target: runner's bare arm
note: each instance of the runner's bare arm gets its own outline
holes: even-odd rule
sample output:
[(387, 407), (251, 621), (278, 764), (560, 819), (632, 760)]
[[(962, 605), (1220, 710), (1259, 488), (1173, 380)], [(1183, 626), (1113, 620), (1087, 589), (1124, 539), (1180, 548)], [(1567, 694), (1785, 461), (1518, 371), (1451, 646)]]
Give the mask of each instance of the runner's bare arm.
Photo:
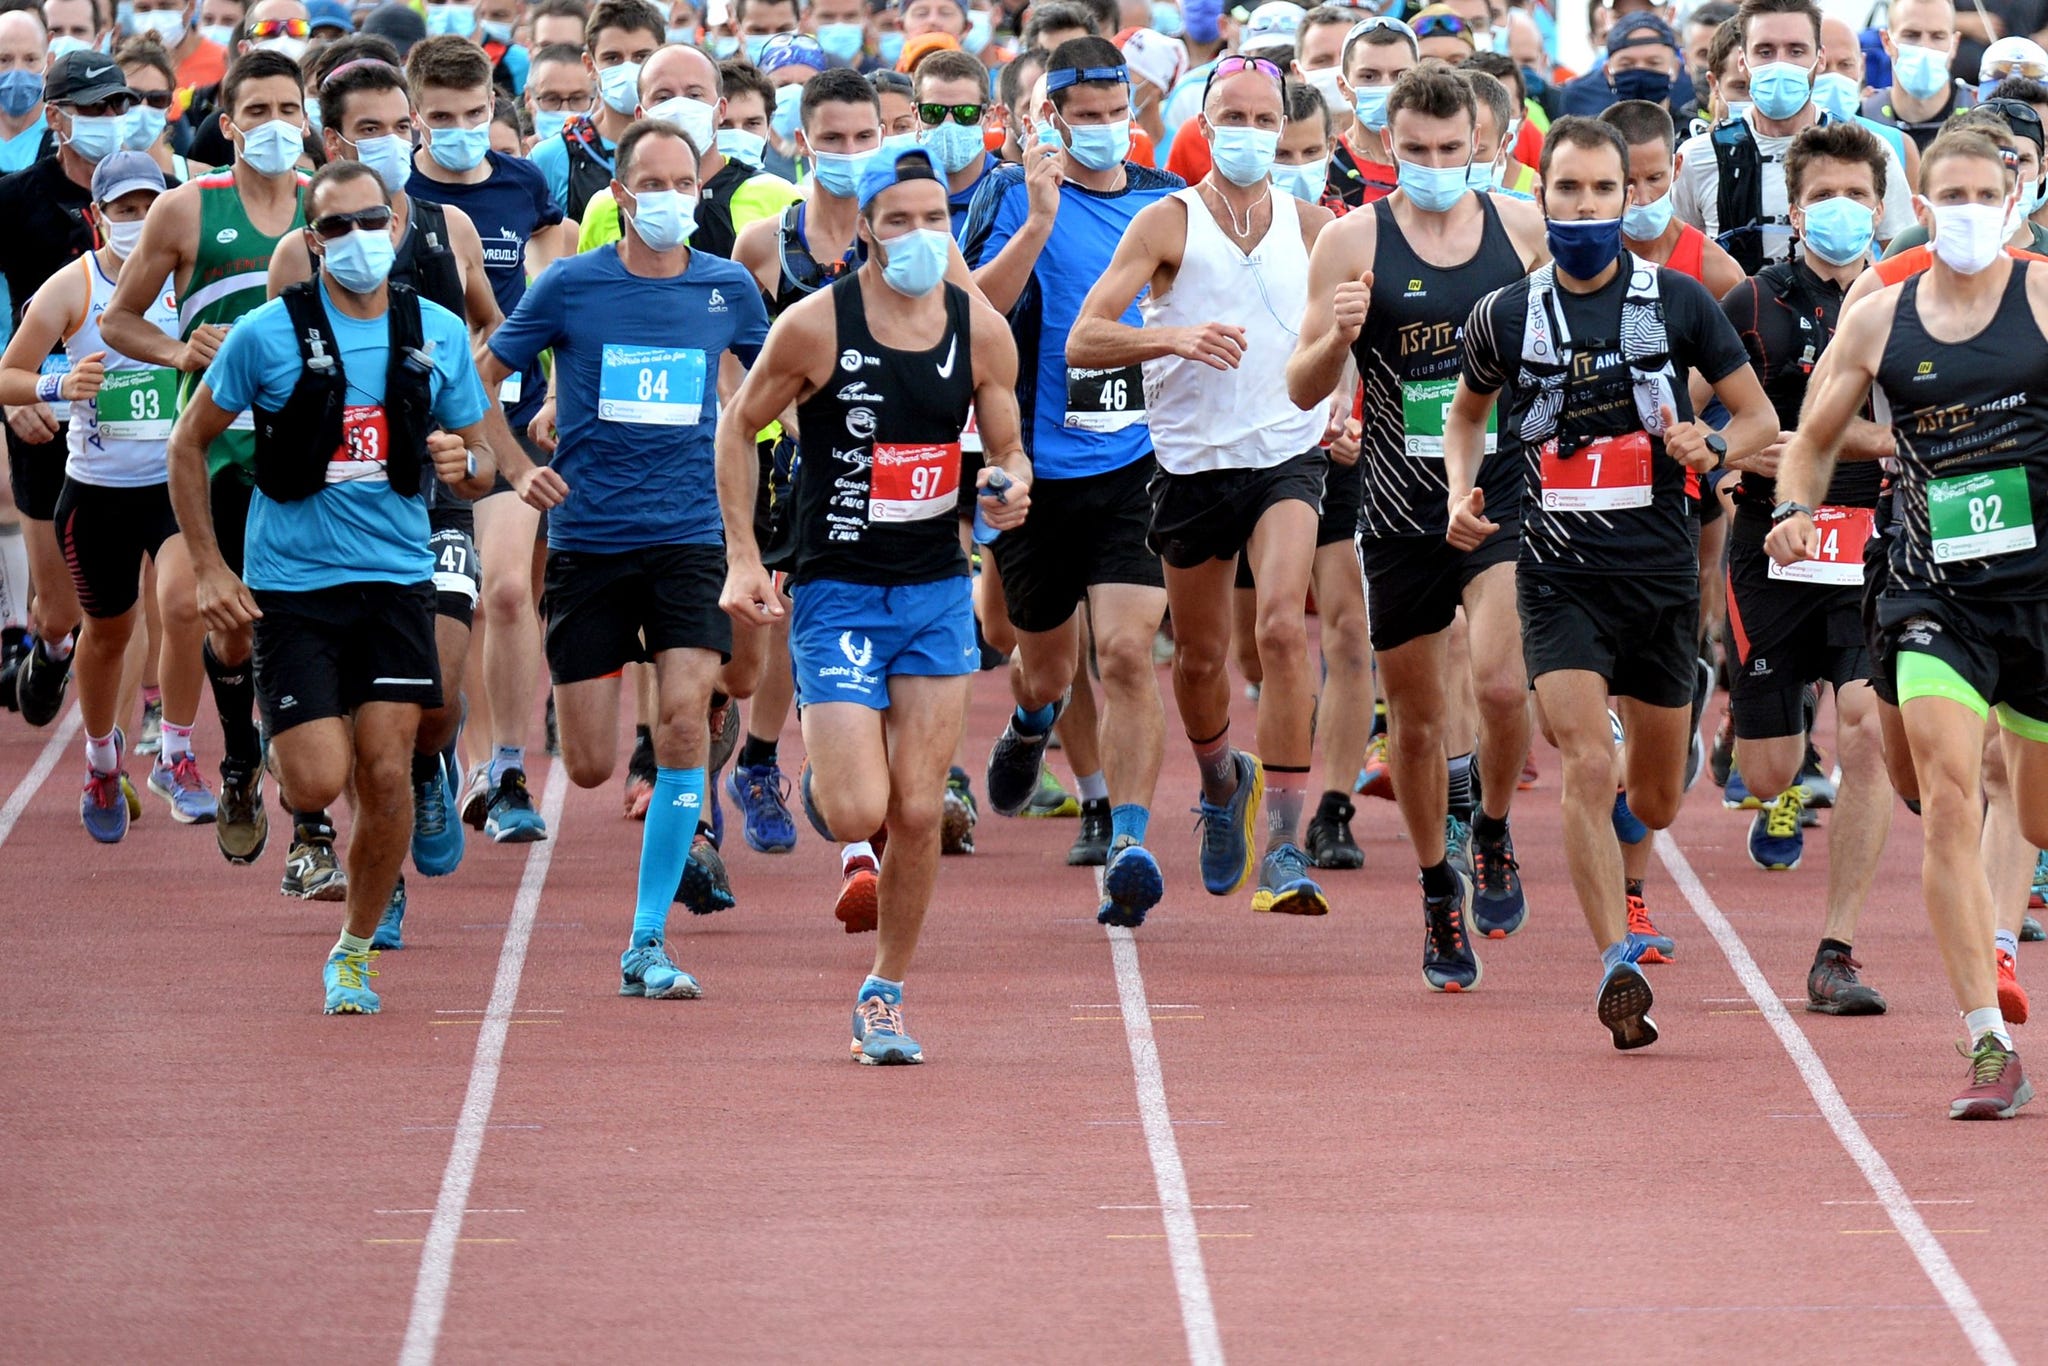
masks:
[(1059, 189), (1064, 177), (1060, 168), (1061, 148), (1041, 145), (1025, 149), (1023, 153), (1029, 202), (1027, 214), (998, 254), (973, 272), (976, 284), (986, 300), (1000, 312), (1007, 314), (1022, 296), (1055, 222), (1059, 207)]
[[(38, 444), (56, 436), (56, 425), (45, 400), (38, 396), (42, 363), (62, 341), (71, 320), (82, 315), (86, 302), (81, 296), (86, 284), (81, 270), (70, 267), (51, 277), (32, 297), (0, 359), (0, 403), (11, 409), (42, 409), (49, 430), (45, 433), (16, 432), (24, 439)], [(73, 377), (83, 380), (82, 367), (77, 367), (59, 379), (59, 399), (91, 397)]]
[(1373, 215), (1364, 213), (1349, 216), (1319, 235), (1310, 257), (1308, 301), (1295, 352), (1288, 362), (1286, 371), (1289, 396), (1296, 406), (1306, 411), (1329, 397), (1337, 388), (1352, 343), (1362, 330), (1370, 298), (1371, 268), (1376, 242)]
[(1495, 195), (1493, 201), (1504, 226), (1522, 259), (1526, 271), (1532, 271), (1550, 259), (1545, 224), (1541, 211), (1531, 202)]
[(1500, 528), (1485, 516), (1484, 493), (1475, 486), (1483, 454), (1486, 426), (1498, 398), (1498, 393), (1480, 394), (1471, 389), (1467, 381), (1461, 377), (1446, 413), (1442, 441), (1448, 497), (1447, 541), (1458, 550), (1470, 551)]
[(1336, 220), (1336, 216), (1329, 210), (1319, 205), (1296, 203), (1297, 216), (1304, 247), (1311, 251), (1323, 230)]
[(235, 418), (214, 401), (210, 387), (202, 381), (176, 421), (167, 448), (168, 482), (172, 505), (192, 563), (199, 612), (208, 629), (226, 631), (246, 626), (262, 615), (247, 587), (227, 566), (219, 548), (212, 519), (206, 451)]
[[(1776, 413), (1752, 366), (1746, 362), (1711, 387), (1730, 414), (1730, 420), (1719, 432), (1727, 447), (1727, 463), (1744, 460), (1774, 444), (1780, 436)], [(1675, 423), (1667, 410), (1666, 452), (1699, 473), (1712, 469), (1718, 460), (1705, 449), (1704, 440), (1711, 429), (1698, 419), (1685, 423)]]
[(475, 350), (481, 351), (487, 338), (503, 320), (486, 271), (480, 237), (471, 219), (460, 209), (448, 205), (445, 209), (449, 225), (450, 246), (457, 260), (463, 288), (466, 320)]
[(754, 277), (761, 291), (772, 301), (780, 281), (775, 246), (780, 220), (779, 215), (757, 220), (741, 229), (735, 241), (733, 260), (747, 269)]
[[(484, 419), (453, 431), (439, 430), (429, 433), (428, 452), (436, 478), (460, 497), (473, 500), (489, 493), (495, 483), (497, 468), (489, 432), (489, 411)], [(488, 410), (498, 410), (498, 404), (489, 404)]]
[(1738, 287), (1748, 278), (1726, 250), (1710, 239), (1704, 245), (1702, 263), (1702, 282), (1717, 301)]
[(574, 238), (565, 244), (562, 235), (563, 225), (557, 224), (534, 231), (529, 237), (524, 254), (524, 264), (528, 280), (537, 280), (549, 266), (566, 254), (573, 254)]
[(194, 372), (206, 368), (226, 331), (213, 325), (200, 326), (186, 343), (169, 336), (143, 316), (161, 292), (179, 288), (194, 259), (200, 209), (196, 190), (189, 184), (167, 194), (151, 206), (139, 243), (127, 260), (100, 323), (102, 337), (112, 351), (147, 364)]
[(276, 298), (289, 286), (311, 278), (312, 270), (304, 234), (295, 232), (286, 235), (278, 244), (272, 255), (267, 274), (266, 293), (268, 298)]
[[(498, 470), (525, 503), (543, 510), (557, 506), (568, 497), (569, 486), (551, 467), (535, 465), (512, 433), (501, 403), (490, 403), (483, 425)], [(498, 393), (504, 381), (513, 373), (487, 346), (476, 360), (480, 379), (488, 395)]]
[[(1890, 329), (1898, 293), (1897, 289), (1844, 307), (1836, 333), (1811, 377), (1795, 437), (1787, 448), (1776, 477), (1780, 500), (1817, 506), (1824, 498), (1845, 434), (1874, 381)], [(1794, 516), (1772, 527), (1765, 548), (1778, 563), (1785, 564), (1814, 557), (1817, 535), (1810, 517)]]
[(1021, 421), (1015, 395), (1018, 361), (1014, 340), (1004, 319), (989, 306), (977, 301), (972, 307), (971, 325), (975, 389), (975, 413), (984, 444), (984, 468), (978, 479), (978, 487), (987, 485), (989, 468), (1000, 466), (1012, 482), (1001, 503), (985, 501), (981, 504), (986, 519), (1000, 531), (1022, 524), (1028, 511), (1032, 468), (1021, 442)]
[[(813, 370), (833, 362), (836, 331), (831, 294), (820, 291), (790, 309), (771, 328), (754, 366), (719, 416), (716, 438), (717, 489), (726, 529), (729, 588), (755, 594), (762, 576), (760, 549), (752, 532), (759, 473), (757, 436), (786, 409), (794, 406), (816, 387)], [(764, 609), (781, 610), (771, 586), (765, 596), (744, 597), (738, 604), (721, 603), (742, 620), (759, 620)]]
[(1068, 337), (1066, 355), (1069, 366), (1108, 369), (1173, 356), (1197, 360), (1216, 369), (1234, 369), (1243, 356), (1245, 334), (1241, 327), (1217, 323), (1185, 327), (1132, 326), (1121, 321), (1122, 314), (1148, 285), (1160, 296), (1162, 281), (1169, 282), (1182, 254), (1175, 241), (1184, 244), (1186, 217), (1178, 201), (1167, 200), (1145, 208), (1134, 218), (1118, 245), (1109, 266), (1088, 293)]

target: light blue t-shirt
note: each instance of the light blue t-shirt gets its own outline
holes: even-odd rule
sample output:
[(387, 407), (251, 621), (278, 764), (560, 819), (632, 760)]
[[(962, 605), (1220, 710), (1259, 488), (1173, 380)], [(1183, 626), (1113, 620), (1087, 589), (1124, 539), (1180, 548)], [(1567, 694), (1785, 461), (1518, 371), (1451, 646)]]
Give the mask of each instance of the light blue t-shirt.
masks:
[[(419, 583), (433, 578), (429, 520), (424, 497), (397, 493), (387, 479), (375, 418), (381, 413), (389, 355), (389, 319), (358, 320), (337, 312), (322, 283), (321, 296), (348, 383), (349, 437), (329, 461), (328, 485), (308, 498), (280, 503), (254, 491), (246, 531), (244, 581), (253, 589), (301, 592), (361, 582)], [(284, 300), (275, 298), (238, 320), (204, 376), (216, 404), (230, 412), (283, 407), (302, 373), (300, 351)], [(423, 338), (433, 355), (432, 414), (443, 430), (457, 430), (483, 420), (488, 402), (471, 355), (465, 323), (447, 310), (424, 299), (421, 303)]]
[(13, 137), (0, 140), (0, 174), (11, 173), (25, 168), (36, 161), (47, 129), (46, 115), (39, 114), (36, 120)]
[(545, 349), (553, 348), (556, 382), (558, 446), (551, 464), (569, 486), (568, 498), (549, 515), (549, 547), (559, 550), (610, 553), (661, 545), (720, 544), (723, 525), (716, 494), (714, 444), (720, 359), (729, 349), (750, 366), (767, 334), (768, 320), (757, 282), (745, 267), (693, 250), (682, 276), (650, 279), (628, 273), (615, 245), (552, 263), (489, 342), (490, 350), (509, 368), (521, 372)]
[[(567, 213), (570, 173), (569, 150), (563, 135), (557, 135), (540, 141), (529, 152), (527, 159), (531, 165), (541, 171), (549, 192), (558, 208)], [(595, 150), (603, 158), (609, 158), (613, 152), (613, 146), (600, 138)]]

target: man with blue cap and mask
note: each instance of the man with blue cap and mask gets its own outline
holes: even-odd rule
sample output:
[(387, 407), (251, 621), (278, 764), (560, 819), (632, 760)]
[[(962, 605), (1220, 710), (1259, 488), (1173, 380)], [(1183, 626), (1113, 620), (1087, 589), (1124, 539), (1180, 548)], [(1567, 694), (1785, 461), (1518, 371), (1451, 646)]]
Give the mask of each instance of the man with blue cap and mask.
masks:
[(1596, 115), (1612, 104), (1624, 100), (1640, 100), (1665, 105), (1681, 123), (1689, 116), (1693, 93), (1676, 32), (1654, 12), (1638, 11), (1616, 17), (1607, 37), (1605, 63), (1563, 87), (1565, 113)]

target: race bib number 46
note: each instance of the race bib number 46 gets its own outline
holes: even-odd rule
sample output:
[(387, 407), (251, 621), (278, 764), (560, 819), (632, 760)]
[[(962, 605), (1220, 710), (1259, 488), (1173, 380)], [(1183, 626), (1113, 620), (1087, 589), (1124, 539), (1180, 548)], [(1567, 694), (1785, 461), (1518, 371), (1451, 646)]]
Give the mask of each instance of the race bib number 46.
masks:
[(1136, 364), (1116, 369), (1069, 368), (1067, 372), (1067, 397), (1065, 427), (1101, 433), (1113, 433), (1145, 420), (1146, 414), (1142, 367)]
[(1555, 440), (1544, 444), (1540, 458), (1541, 504), (1545, 511), (1572, 512), (1596, 512), (1646, 507), (1652, 503), (1651, 448), (1648, 436), (1638, 431), (1624, 436), (1595, 440), (1568, 457), (1559, 455)]
[(326, 481), (329, 485), (384, 476), (389, 446), (389, 428), (384, 408), (380, 405), (348, 405), (344, 411), (342, 444), (329, 460)]
[(695, 426), (701, 419), (707, 371), (706, 355), (702, 350), (609, 345), (602, 347), (598, 415), (602, 421), (668, 426)]
[[(1443, 458), (1443, 438), (1448, 410), (1455, 395), (1458, 378), (1454, 375), (1440, 378), (1402, 381), (1402, 398), (1406, 452), (1411, 457), (1438, 459)], [(1484, 453), (1491, 454), (1497, 450), (1498, 405), (1489, 413), (1484, 442)]]
[(868, 516), (871, 523), (909, 522), (951, 515), (955, 510), (960, 479), (961, 451), (960, 444), (876, 444), (873, 448)]
[(107, 371), (94, 405), (100, 434), (111, 440), (162, 441), (169, 438), (176, 412), (177, 371), (156, 368)]
[(1927, 489), (1933, 556), (1938, 563), (1983, 558), (2032, 548), (2037, 544), (2025, 468), (2006, 468), (1933, 480)]
[(1863, 557), (1866, 545), (1874, 533), (1874, 512), (1870, 509), (1823, 506), (1815, 510), (1813, 518), (1818, 536), (1818, 550), (1814, 559), (1783, 566), (1771, 561), (1767, 573), (1771, 579), (1839, 586), (1860, 586), (1863, 580)]

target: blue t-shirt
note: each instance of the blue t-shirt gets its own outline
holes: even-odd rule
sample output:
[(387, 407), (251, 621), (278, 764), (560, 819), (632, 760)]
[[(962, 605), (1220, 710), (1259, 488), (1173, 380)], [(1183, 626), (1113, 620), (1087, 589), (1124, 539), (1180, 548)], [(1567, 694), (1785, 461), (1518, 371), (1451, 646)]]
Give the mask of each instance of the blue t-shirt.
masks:
[[(528, 162), (493, 151), (486, 153), (492, 174), (476, 184), (439, 182), (415, 169), (405, 189), (410, 196), (433, 204), (457, 207), (471, 219), (479, 235), (486, 272), (500, 312), (509, 318), (526, 292), (525, 253), (527, 242), (535, 233), (563, 222), (562, 208), (553, 200), (544, 176)], [(545, 375), (537, 363), (519, 377), (519, 402), (507, 404), (508, 419), (518, 431), (545, 401)]]
[[(247, 521), (244, 580), (251, 588), (298, 593), (359, 582), (417, 583), (431, 579), (430, 529), (425, 498), (392, 490), (374, 436), (348, 441), (330, 462), (327, 486), (306, 499), (280, 503), (254, 491)], [(216, 403), (227, 412), (282, 408), (303, 372), (299, 347), (284, 300), (273, 299), (241, 318), (231, 330), (204, 377)], [(488, 402), (474, 364), (464, 322), (437, 304), (421, 300), (423, 337), (433, 354), (432, 414), (442, 428), (453, 431), (483, 420)], [(321, 297), (348, 383), (348, 405), (381, 410), (389, 358), (389, 319), (360, 320), (340, 314), (321, 284)], [(365, 430), (352, 419), (350, 431)]]
[(714, 443), (720, 359), (728, 349), (751, 366), (767, 334), (768, 320), (757, 283), (745, 267), (693, 250), (683, 275), (665, 279), (629, 274), (615, 245), (555, 262), (530, 288), (514, 313), (490, 339), (489, 348), (509, 369), (524, 370), (542, 350), (552, 348), (556, 373), (558, 446), (551, 465), (570, 486), (567, 500), (549, 514), (549, 545), (559, 550), (611, 553), (651, 546), (722, 543), (722, 521), (716, 495)]
[(1003, 164), (1001, 158), (994, 153), (985, 153), (976, 180), (964, 189), (956, 192), (949, 190), (949, 205), (951, 220), (951, 232), (957, 242), (963, 240), (972, 203), (980, 189), (991, 173)]
[[(1103, 194), (1066, 182), (1052, 232), (1036, 260), (1030, 281), (1009, 314), (1020, 356), (1018, 395), (1026, 444), (1037, 478), (1069, 478), (1110, 473), (1146, 456), (1151, 450), (1149, 431), (1142, 419), (1117, 427), (1116, 409), (1143, 411), (1142, 382), (1138, 366), (1125, 367), (1129, 374), (1068, 370), (1065, 353), (1067, 337), (1089, 290), (1106, 272), (1123, 234), (1139, 211), (1185, 186), (1180, 176), (1128, 163), (1125, 189)], [(971, 208), (961, 251), (971, 269), (995, 260), (1029, 215), (1024, 168), (1005, 164), (983, 178)], [(1069, 418), (1069, 379), (1080, 393), (1090, 393), (1103, 414)], [(1128, 326), (1143, 326), (1136, 300), (1120, 316)]]
[[(530, 151), (527, 159), (530, 165), (541, 172), (548, 192), (557, 207), (565, 213), (569, 195), (570, 167), (568, 146), (563, 136), (559, 134), (539, 141)], [(599, 137), (594, 150), (602, 159), (609, 161), (614, 151), (613, 145)]]

